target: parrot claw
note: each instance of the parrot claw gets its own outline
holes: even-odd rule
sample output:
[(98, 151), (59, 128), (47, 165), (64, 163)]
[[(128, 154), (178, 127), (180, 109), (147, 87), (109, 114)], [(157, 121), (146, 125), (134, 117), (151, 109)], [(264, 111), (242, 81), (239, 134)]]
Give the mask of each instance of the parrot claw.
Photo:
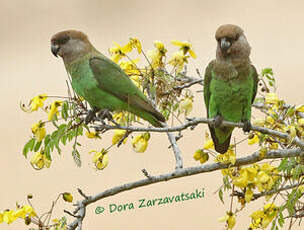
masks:
[(214, 118), (212, 126), (215, 128), (219, 128), (222, 124), (223, 120), (223, 117), (220, 115), (218, 115)]
[(251, 122), (249, 120), (246, 120), (242, 121), (244, 125), (243, 127), (243, 131), (246, 133), (250, 132), (251, 128)]
[(100, 111), (98, 115), (98, 117), (103, 123), (103, 120), (107, 119), (107, 120), (112, 122), (116, 125), (118, 125), (114, 120), (112, 115), (108, 109), (104, 109)]
[(96, 112), (98, 111), (94, 108), (91, 110), (89, 110), (87, 116), (85, 117), (85, 121), (84, 119), (86, 125), (95, 120), (96, 116)]

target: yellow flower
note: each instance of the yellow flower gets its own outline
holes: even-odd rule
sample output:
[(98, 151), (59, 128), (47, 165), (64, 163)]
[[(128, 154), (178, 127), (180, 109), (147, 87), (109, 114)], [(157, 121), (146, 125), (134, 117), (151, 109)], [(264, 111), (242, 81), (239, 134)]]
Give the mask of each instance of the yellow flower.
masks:
[(156, 48), (157, 49), (147, 51), (149, 56), (150, 56), (151, 60), (151, 62), (152, 68), (156, 69), (159, 68), (163, 68), (164, 66), (163, 59), (166, 55), (167, 50), (165, 48), (163, 43), (159, 41), (154, 41), (154, 45)]
[(183, 68), (185, 63), (188, 63), (188, 60), (186, 60), (190, 57), (189, 56), (185, 56), (182, 51), (178, 51), (174, 53), (173, 54), (171, 58), (168, 63), (176, 68), (176, 73), (180, 73), (181, 72)]
[(8, 211), (4, 211), (3, 214), (3, 221), (7, 223), (8, 224), (12, 223), (14, 221), (18, 218), (16, 216), (15, 218), (14, 211), (12, 210), (6, 210)]
[(36, 152), (31, 158), (30, 162), (34, 169), (40, 170), (41, 169), (44, 167), (45, 167), (49, 168), (51, 163), (51, 160), (47, 159), (46, 155), (45, 155), (43, 150), (39, 152)]
[(154, 45), (161, 54), (165, 54), (167, 51), (167, 49), (165, 49), (164, 44), (160, 41), (156, 40), (155, 42), (154, 40)]
[(297, 125), (304, 127), (304, 118), (299, 118), (301, 119), (298, 119), (297, 123), (299, 124)]
[(197, 150), (194, 154), (193, 157), (197, 162), (199, 160), (201, 164), (206, 163), (204, 162), (208, 161), (209, 157), (209, 154), (202, 149)]
[(124, 57), (125, 57), (126, 53), (130, 52), (132, 50), (132, 46), (130, 50), (130, 45), (127, 44), (126, 46), (122, 47), (117, 43), (115, 41), (114, 44), (115, 46), (110, 48), (109, 51), (111, 55), (111, 59), (115, 62), (118, 63), (118, 61)]
[(186, 41), (182, 42), (177, 40), (173, 40), (170, 42), (174, 45), (179, 46), (181, 51), (183, 51), (184, 56), (185, 55), (189, 52), (189, 53), (192, 57), (193, 58), (195, 59), (196, 57), (196, 55), (192, 48), (192, 44), (190, 42)]
[(234, 178), (234, 175), (233, 177), (235, 169), (233, 168), (228, 168), (226, 169), (222, 169), (221, 171), (223, 176), (224, 176), (228, 175), (230, 178)]
[(275, 119), (274, 121), (273, 117), (269, 116), (267, 116), (266, 121), (272, 125), (275, 123)]
[(250, 202), (253, 196), (253, 191), (250, 189), (248, 187), (245, 193), (245, 200), (248, 204)]
[(135, 60), (127, 61), (121, 61), (119, 64), (122, 69), (126, 72), (126, 74), (130, 75), (132, 74), (136, 75), (140, 75), (140, 72), (137, 67), (136, 64), (139, 60), (140, 59), (133, 59)]
[(43, 140), (46, 135), (46, 131), (44, 127), (44, 123), (40, 121), (37, 123), (33, 124), (31, 129), (34, 136), (37, 141), (40, 142)]
[(300, 105), (296, 107), (296, 111), (299, 112), (300, 112), (304, 113), (304, 105)]
[(130, 42), (128, 43), (130, 43), (132, 47), (137, 49), (138, 54), (141, 54), (142, 50), (142, 47), (140, 41), (136, 38), (130, 38)]
[(58, 107), (62, 105), (62, 101), (54, 101), (51, 105), (50, 112), (49, 110), (48, 116), (48, 120), (52, 120), (54, 116), (54, 115), (58, 115), (59, 114), (58, 109)]
[(257, 170), (258, 165), (252, 165), (254, 166), (240, 169), (239, 174), (241, 174), (237, 177), (233, 178), (233, 184), (238, 187), (243, 188), (247, 187), (250, 184), (254, 183), (254, 181), (258, 171)]
[(266, 228), (272, 221), (276, 216), (278, 212), (278, 208), (272, 203), (268, 203), (270, 204), (266, 204), (263, 208), (263, 212), (262, 210), (259, 210), (250, 215), (250, 216), (252, 219), (252, 226), (255, 228)]
[(251, 145), (255, 144), (259, 142), (259, 138), (258, 135), (254, 134), (254, 136), (252, 138), (248, 139), (248, 144)]
[(40, 95), (39, 95), (31, 99), (30, 103), (30, 107), (31, 111), (36, 111), (39, 109), (37, 108), (42, 108), (44, 104), (43, 102), (47, 99), (47, 98), (46, 94), (42, 94)]
[(101, 137), (100, 137), (98, 132), (93, 132), (87, 131), (86, 134), (87, 137), (90, 138), (97, 138), (101, 139)]
[[(121, 141), (122, 139), (125, 135), (126, 134), (126, 130), (122, 130), (116, 129), (115, 131), (114, 129), (114, 134), (112, 138), (112, 144), (114, 145), (118, 143), (119, 143), (120, 139)], [(127, 140), (127, 138), (125, 138), (123, 142), (125, 144)]]
[(227, 212), (225, 216), (218, 219), (218, 221), (222, 222), (226, 222), (227, 226), (227, 229), (232, 229), (235, 225), (236, 221), (235, 214), (234, 214), (231, 212)]
[(73, 202), (73, 197), (70, 193), (66, 192), (62, 194), (64, 201), (72, 203), (70, 202)]
[(137, 135), (134, 139), (133, 137), (132, 144), (133, 150), (140, 153), (145, 152), (148, 145), (148, 142), (150, 138), (150, 134), (149, 133), (145, 133), (143, 134)]
[(185, 113), (185, 116), (189, 115), (193, 108), (193, 103), (192, 105), (193, 99), (189, 97), (187, 97), (182, 100), (181, 101), (179, 105), (180, 111)]
[(215, 160), (216, 162), (227, 163), (232, 163), (230, 164), (234, 165), (236, 161), (236, 158), (234, 150), (233, 150), (229, 148), (227, 152), (226, 153), (217, 155), (217, 156)]
[(258, 172), (256, 179), (256, 181), (255, 183), (259, 190), (261, 192), (265, 190), (269, 190), (273, 187), (274, 183), (274, 181), (266, 172), (262, 171)]
[(249, 182), (249, 178), (248, 171), (244, 169), (241, 169), (240, 172), (240, 176), (233, 179), (233, 181), (232, 181), (234, 185), (240, 188), (244, 188), (247, 187), (247, 186)]
[(213, 149), (214, 148), (214, 144), (212, 140), (212, 138), (211, 140), (210, 138), (206, 140), (203, 146), (204, 149)]
[(100, 170), (103, 170), (108, 164), (108, 160), (109, 162), (107, 151), (104, 150), (106, 149), (103, 149), (99, 152), (98, 152), (94, 150), (93, 150), (88, 153), (95, 153), (93, 157), (92, 161), (95, 165), (96, 168)]
[(117, 113), (117, 112), (113, 114), (113, 118), (115, 122), (119, 123), (120, 125), (124, 125), (126, 122), (126, 118), (124, 113), (122, 112)]
[(4, 214), (0, 213), (0, 223), (4, 222), (3, 221), (3, 215)]
[(278, 96), (274, 93), (267, 93), (265, 96), (265, 103), (270, 104), (277, 104), (279, 101)]
[(193, 157), (196, 161), (200, 160), (201, 156), (202, 158), (203, 151), (204, 150), (200, 149), (198, 150), (194, 153)]
[(18, 209), (14, 212), (14, 217), (17, 218), (23, 218), (23, 220), (26, 216), (33, 217), (31, 216), (36, 216), (36, 214), (32, 207), (28, 205), (24, 205), (24, 206)]

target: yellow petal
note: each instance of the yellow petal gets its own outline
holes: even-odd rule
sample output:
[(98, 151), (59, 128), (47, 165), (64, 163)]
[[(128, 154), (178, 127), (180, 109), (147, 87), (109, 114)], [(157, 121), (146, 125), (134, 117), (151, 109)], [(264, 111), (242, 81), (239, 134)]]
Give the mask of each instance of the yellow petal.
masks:
[(255, 134), (253, 137), (254, 138), (248, 139), (248, 144), (251, 145), (255, 144), (259, 142), (259, 138), (258, 135)]
[(107, 167), (109, 161), (108, 154), (104, 154), (102, 159), (101, 159), (96, 163), (98, 164), (95, 164), (97, 169), (102, 170), (106, 167)]
[(190, 54), (192, 58), (196, 59), (196, 57), (197, 57), (195, 53), (191, 48), (189, 51), (189, 55)]
[(212, 140), (213, 139), (208, 139), (204, 144), (203, 148), (205, 149), (209, 149), (214, 148), (214, 144)]
[(172, 40), (171, 43), (176, 46), (182, 46), (183, 44), (183, 42), (176, 40)]
[(132, 144), (133, 150), (140, 153), (145, 152), (146, 149), (148, 145), (148, 139), (147, 141), (144, 137), (144, 134), (140, 134), (142, 135), (137, 135), (134, 139), (133, 137)]
[[(115, 129), (114, 134), (112, 138), (112, 144), (115, 145), (121, 140), (122, 140), (122, 139), (125, 135), (126, 134), (126, 130), (116, 130)], [(125, 140), (124, 139), (123, 143), (126, 143), (127, 139), (126, 137)]]
[(246, 203), (249, 203), (251, 200), (253, 196), (253, 191), (251, 189), (247, 189), (245, 193), (245, 199)]
[(198, 159), (199, 161), (202, 156), (203, 152), (203, 151), (204, 150), (200, 149), (198, 150), (194, 153), (193, 158), (197, 161)]
[(299, 105), (301, 106), (297, 106), (296, 111), (299, 112), (303, 112), (304, 114), (304, 105)]
[(193, 108), (193, 104), (191, 103), (194, 101), (190, 98), (188, 97), (184, 99), (180, 102), (179, 108), (180, 106), (180, 111), (185, 113), (185, 116), (189, 115)]
[(207, 152), (203, 152), (202, 157), (200, 159), (200, 163), (202, 164), (208, 161), (209, 157), (209, 154)]
[(62, 194), (63, 196), (64, 201), (72, 203), (71, 202), (73, 201), (73, 197), (70, 193), (66, 192)]
[(275, 93), (267, 93), (265, 96), (265, 102), (269, 104), (274, 104), (278, 103), (279, 100), (278, 97)]

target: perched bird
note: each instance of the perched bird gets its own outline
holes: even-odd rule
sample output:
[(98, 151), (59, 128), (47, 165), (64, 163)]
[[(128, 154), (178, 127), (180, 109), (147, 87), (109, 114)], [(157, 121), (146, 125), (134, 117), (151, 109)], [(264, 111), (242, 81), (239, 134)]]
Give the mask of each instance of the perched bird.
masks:
[(251, 117), (251, 107), (257, 92), (258, 75), (254, 66), (252, 65), (249, 57), (251, 48), (245, 36), (243, 31), (239, 26), (228, 24), (219, 27), (216, 32), (215, 37), (217, 41), (216, 59), (210, 62), (205, 71), (204, 84), (204, 97), (208, 118), (213, 118), (214, 122), (209, 128), (214, 144), (216, 152), (224, 153), (228, 150), (233, 129), (232, 127), (222, 127), (221, 124), (223, 120), (234, 122), (244, 122), (243, 130), (246, 132), (250, 131), (251, 125), (250, 121)]
[(163, 125), (160, 123), (165, 121), (164, 116), (155, 109), (140, 89), (132, 82), (128, 76), (118, 65), (95, 49), (88, 39), (87, 35), (79, 31), (71, 30), (56, 33), (51, 39), (51, 51), (55, 56), (59, 55), (63, 60), (66, 68), (72, 79), (72, 86), (75, 92), (86, 100), (95, 111), (102, 109), (107, 109), (111, 111), (128, 111), (142, 118), (150, 123), (154, 126), (159, 127)]

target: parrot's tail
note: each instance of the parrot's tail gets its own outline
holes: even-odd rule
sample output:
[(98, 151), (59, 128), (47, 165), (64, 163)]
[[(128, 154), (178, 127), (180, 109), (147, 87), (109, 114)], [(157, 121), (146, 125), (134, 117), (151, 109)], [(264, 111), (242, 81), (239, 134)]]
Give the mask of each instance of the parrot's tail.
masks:
[(226, 153), (228, 149), (230, 144), (231, 134), (230, 132), (230, 135), (223, 141), (225, 142), (220, 143), (218, 138), (217, 137), (215, 133), (215, 129), (209, 125), (209, 128), (214, 145), (216, 151), (222, 154)]
[(166, 121), (164, 116), (159, 112), (151, 106), (151, 109), (148, 111), (146, 111), (141, 109), (135, 108), (133, 107), (129, 108), (129, 111), (142, 118), (147, 121), (152, 125), (155, 127), (164, 127), (165, 125), (164, 121), (165, 122)]

